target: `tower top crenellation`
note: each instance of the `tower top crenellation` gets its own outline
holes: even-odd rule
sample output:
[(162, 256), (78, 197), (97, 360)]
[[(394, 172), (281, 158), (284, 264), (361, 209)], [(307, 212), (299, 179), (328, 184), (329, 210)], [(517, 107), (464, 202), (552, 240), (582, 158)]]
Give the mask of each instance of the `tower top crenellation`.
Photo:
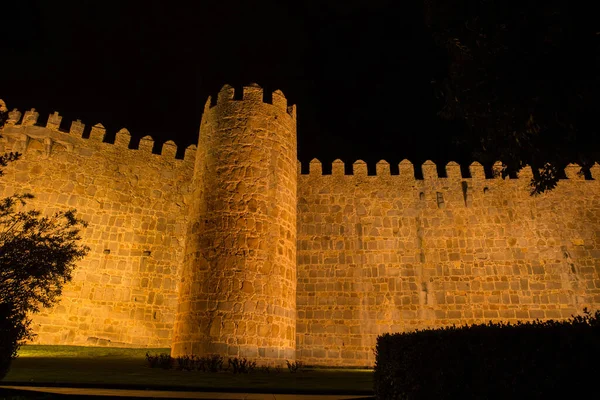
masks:
[[(295, 121), (296, 117), (296, 105), (288, 105), (287, 99), (281, 90), (274, 90), (271, 94), (271, 99), (267, 101), (263, 88), (259, 85), (255, 83), (252, 83), (244, 86), (240, 89), (237, 89), (230, 85), (226, 84), (218, 91), (216, 102), (213, 102), (213, 98), (209, 96), (205, 104), (204, 110), (206, 111), (216, 106), (225, 104), (234, 101), (243, 101), (268, 104), (288, 113)], [(237, 92), (241, 89), (241, 93)]]

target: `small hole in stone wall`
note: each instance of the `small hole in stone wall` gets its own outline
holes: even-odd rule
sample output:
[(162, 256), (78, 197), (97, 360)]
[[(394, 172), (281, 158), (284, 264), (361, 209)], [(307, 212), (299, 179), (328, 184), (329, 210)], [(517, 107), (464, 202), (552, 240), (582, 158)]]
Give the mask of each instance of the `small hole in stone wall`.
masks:
[(462, 181), (461, 184), (463, 194), (463, 198), (465, 206), (468, 204), (468, 184), (466, 181)]
[(443, 196), (444, 195), (440, 192), (436, 192), (436, 197), (437, 203), (439, 208), (445, 208), (445, 202)]
[(155, 310), (153, 313), (153, 319), (156, 320), (156, 318), (157, 314)]
[(485, 195), (486, 194), (487, 194), (489, 190), (488, 187), (484, 187), (483, 191)]
[(111, 250), (110, 252), (110, 249), (104, 249), (103, 252), (105, 254), (110, 254)]
[(143, 251), (143, 256), (149, 256), (151, 255), (151, 251), (147, 250), (145, 251)]
[(425, 200), (425, 196), (423, 192), (420, 192), (419, 194), (419, 198), (421, 201)]

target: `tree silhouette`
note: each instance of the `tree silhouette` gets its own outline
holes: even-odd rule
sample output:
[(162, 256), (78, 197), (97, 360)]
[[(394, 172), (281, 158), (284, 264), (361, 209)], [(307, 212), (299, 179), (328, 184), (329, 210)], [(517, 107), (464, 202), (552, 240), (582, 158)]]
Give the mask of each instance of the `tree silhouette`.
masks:
[[(77, 261), (84, 257), (90, 249), (80, 244), (80, 229), (86, 226), (86, 222), (76, 218), (74, 210), (60, 211), (50, 216), (44, 216), (38, 211), (29, 209), (26, 201), (34, 197), (30, 194), (16, 194), (0, 200), (0, 379), (4, 378), (19, 347), (27, 339), (31, 339), (33, 335), (30, 329), (30, 315), (39, 311), (40, 306), (49, 307), (56, 303), (62, 291), (64, 284), (70, 281)], [(11, 153), (0, 156), (0, 166), (6, 166), (8, 162), (19, 159), (19, 154)], [(0, 129), (5, 119), (0, 109)]]
[(553, 0), (541, 3), (530, 0), (511, 1), (485, 0), (425, 0), (425, 21), (438, 45), (445, 48), (449, 58), (447, 78), (434, 83), (444, 105), (439, 114), (446, 119), (463, 121), (466, 133), (456, 139), (460, 144), (471, 149), (472, 157), (486, 164), (500, 158), (510, 169), (515, 172), (527, 164), (533, 167), (532, 193), (536, 194), (555, 187), (564, 167), (568, 163), (577, 162), (587, 169), (598, 159), (597, 144), (598, 128), (594, 116), (600, 105), (597, 93), (600, 88), (600, 34), (589, 10), (584, 6)]

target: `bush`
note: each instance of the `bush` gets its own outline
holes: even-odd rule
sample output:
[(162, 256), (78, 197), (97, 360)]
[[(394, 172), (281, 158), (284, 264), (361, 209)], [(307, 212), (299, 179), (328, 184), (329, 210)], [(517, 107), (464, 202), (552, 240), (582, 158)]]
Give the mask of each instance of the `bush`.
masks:
[(448, 398), (529, 398), (552, 397), (559, 393), (567, 393), (571, 396), (584, 392), (595, 379), (596, 364), (600, 355), (600, 310), (593, 315), (584, 310), (584, 316), (578, 316), (566, 321), (537, 321), (517, 324), (491, 323), (487, 324), (383, 335), (377, 338), (375, 373), (375, 391), (377, 399)]
[(176, 358), (177, 368), (177, 370), (192, 371), (196, 369), (198, 360), (194, 355), (189, 356), (187, 355), (183, 355), (185, 356), (180, 356)]
[(236, 358), (231, 359), (231, 357), (228, 361), (229, 366), (231, 366), (234, 374), (251, 373), (256, 367), (256, 361), (250, 361), (245, 358)]
[(198, 370), (215, 373), (225, 369), (223, 367), (224, 360), (222, 356), (215, 354), (204, 357), (201, 357), (199, 364), (203, 367)]
[(155, 355), (151, 355), (150, 353), (146, 353), (146, 360), (150, 368), (154, 368), (171, 369), (173, 366), (173, 358), (169, 354), (163, 353)]
[(300, 361), (289, 362), (289, 360), (286, 360), (286, 362), (288, 369), (290, 372), (291, 373), (295, 373), (298, 371), (302, 371), (303, 365), (304, 364)]

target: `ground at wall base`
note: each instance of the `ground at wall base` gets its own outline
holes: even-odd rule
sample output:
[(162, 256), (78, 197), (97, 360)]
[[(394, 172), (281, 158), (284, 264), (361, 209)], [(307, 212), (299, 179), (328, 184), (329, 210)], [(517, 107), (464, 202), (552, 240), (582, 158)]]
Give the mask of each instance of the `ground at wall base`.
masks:
[(145, 361), (146, 350), (152, 353), (166, 352), (170, 349), (133, 349), (66, 346), (30, 346), (23, 346), (9, 373), (1, 384), (5, 386), (17, 385), (23, 386), (87, 387), (125, 389), (183, 390), (261, 393), (306, 393), (364, 395), (371, 395), (373, 386), (372, 370), (346, 369), (311, 369), (307, 372), (292, 374), (285, 370), (278, 374), (259, 373), (235, 375), (231, 373), (209, 373), (154, 369), (147, 368)]

